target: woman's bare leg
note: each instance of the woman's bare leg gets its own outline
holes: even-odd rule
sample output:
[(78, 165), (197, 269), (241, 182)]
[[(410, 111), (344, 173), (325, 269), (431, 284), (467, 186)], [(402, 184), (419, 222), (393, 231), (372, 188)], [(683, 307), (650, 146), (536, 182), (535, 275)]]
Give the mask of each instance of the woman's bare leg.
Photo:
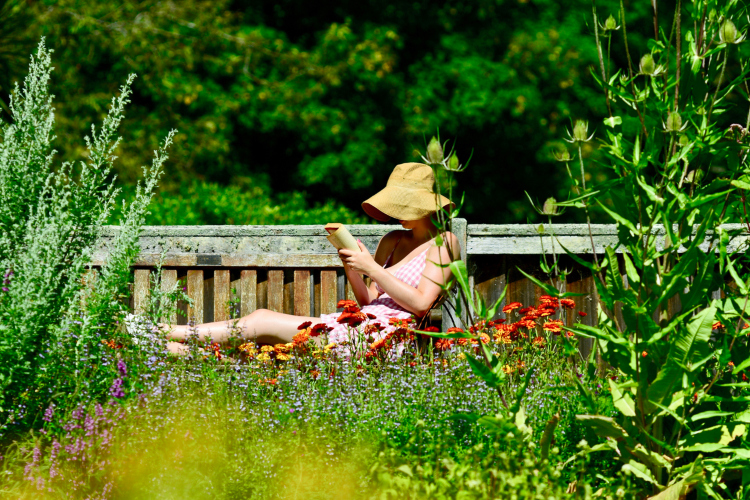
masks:
[[(237, 328), (244, 339), (251, 340), (264, 344), (288, 343), (292, 341), (294, 336), (298, 333), (298, 326), (304, 322), (309, 321), (315, 324), (320, 322), (320, 318), (295, 316), (271, 311), (264, 309), (260, 309), (237, 320), (221, 321), (196, 325), (194, 328), (199, 338), (204, 341), (210, 337), (215, 342), (224, 343), (228, 341), (236, 321), (235, 333)], [(174, 340), (185, 340), (191, 332), (189, 325), (175, 325), (170, 327), (167, 337)], [(178, 352), (180, 343), (170, 343), (169, 347), (172, 352)]]

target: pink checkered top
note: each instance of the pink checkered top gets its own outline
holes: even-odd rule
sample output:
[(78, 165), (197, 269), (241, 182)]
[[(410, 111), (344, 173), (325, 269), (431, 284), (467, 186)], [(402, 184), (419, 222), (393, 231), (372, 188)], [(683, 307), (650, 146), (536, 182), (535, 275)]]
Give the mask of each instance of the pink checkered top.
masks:
[[(381, 331), (379, 336), (375, 335), (376, 341), (395, 329), (389, 322), (390, 318), (407, 319), (411, 318), (412, 313), (406, 310), (394, 300), (376, 283), (376, 288), (379, 293), (378, 297), (369, 304), (360, 308), (362, 312), (374, 315), (376, 319), (369, 320), (369, 324), (379, 323), (386, 328)], [(396, 278), (417, 289), (426, 264), (427, 253), (430, 247), (397, 268), (393, 273)], [(321, 321), (334, 329), (329, 334), (329, 340), (338, 343), (349, 339), (350, 328), (337, 322), (340, 313), (321, 315)], [(385, 266), (391, 261), (388, 257)]]

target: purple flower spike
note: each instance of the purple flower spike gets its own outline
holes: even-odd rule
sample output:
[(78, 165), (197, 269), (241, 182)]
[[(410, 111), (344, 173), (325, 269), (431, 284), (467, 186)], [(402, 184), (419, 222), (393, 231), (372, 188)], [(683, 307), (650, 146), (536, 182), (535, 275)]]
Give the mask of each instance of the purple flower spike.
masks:
[(2, 287), (2, 291), (4, 292), (8, 292), (9, 290), (9, 288), (7, 287)]
[(127, 366), (125, 362), (121, 359), (118, 362), (117, 367), (121, 377), (125, 377), (127, 374)]
[(123, 398), (125, 394), (122, 388), (123, 382), (121, 378), (117, 378), (114, 382), (110, 389), (110, 393), (114, 398), (118, 399)]

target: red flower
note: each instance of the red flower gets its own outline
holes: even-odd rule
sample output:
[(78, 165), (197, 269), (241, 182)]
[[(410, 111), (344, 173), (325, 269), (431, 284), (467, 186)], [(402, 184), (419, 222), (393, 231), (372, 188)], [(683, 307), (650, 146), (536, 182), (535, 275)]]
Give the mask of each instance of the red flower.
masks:
[(379, 323), (371, 323), (366, 326), (364, 332), (366, 334), (374, 334), (379, 332), (383, 330), (385, 327)]
[(533, 306), (530, 306), (525, 308), (519, 309), (518, 313), (521, 314), (526, 315), (536, 310), (535, 309)]
[(311, 321), (308, 321), (304, 322), (297, 327), (298, 330), (303, 330), (311, 326), (312, 322)]
[(337, 305), (337, 308), (341, 308), (354, 307), (358, 306), (356, 302), (352, 300), (340, 300)]
[(573, 309), (575, 308), (575, 304), (574, 300), (570, 299), (560, 299), (560, 304), (564, 307), (569, 309)]
[(293, 341), (294, 347), (298, 347), (303, 345), (309, 340), (311, 332), (307, 329), (303, 329), (293, 337)]
[(333, 328), (328, 326), (323, 323), (318, 323), (311, 328), (309, 333), (311, 337), (318, 337), (319, 335), (327, 333), (333, 330)]
[(397, 328), (408, 328), (409, 324), (409, 320), (407, 319), (393, 318), (389, 318), (389, 324), (396, 327)]
[(519, 302), (512, 302), (503, 307), (502, 311), (507, 314), (518, 308), (522, 307), (522, 304)]
[(464, 331), (462, 328), (456, 327), (452, 327), (447, 330), (448, 335), (449, 334), (456, 333), (464, 333)]
[(555, 314), (555, 309), (553, 308), (548, 307), (544, 307), (537, 310), (539, 316), (543, 317), (547, 317)]
[(430, 326), (426, 328), (422, 331), (428, 332), (437, 333), (441, 330), (434, 326)]
[(546, 341), (543, 337), (539, 336), (537, 336), (532, 340), (532, 344), (536, 347), (540, 348), (544, 348), (545, 347)]
[(353, 328), (358, 326), (367, 319), (366, 315), (359, 311), (350, 312), (345, 310), (337, 319), (337, 322), (342, 324), (346, 323), (349, 327)]
[(377, 319), (377, 318), (374, 314), (368, 313), (366, 314), (368, 318), (372, 320)]
[(587, 313), (583, 311), (578, 311), (578, 315), (581, 317), (586, 317), (587, 315)]
[(721, 322), (717, 321), (715, 323), (714, 321), (712, 328), (713, 330), (717, 330), (724, 329), (725, 327)]
[(523, 319), (515, 323), (519, 327), (523, 327), (528, 329), (532, 329), (536, 328), (537, 324), (535, 321), (529, 319), (523, 320)]

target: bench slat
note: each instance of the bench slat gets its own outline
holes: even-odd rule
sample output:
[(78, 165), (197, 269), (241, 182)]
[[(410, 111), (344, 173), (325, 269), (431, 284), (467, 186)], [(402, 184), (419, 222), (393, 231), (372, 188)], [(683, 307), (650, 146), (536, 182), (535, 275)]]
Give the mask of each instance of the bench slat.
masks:
[(243, 270), (241, 272), (240, 283), (241, 281), (240, 290), (241, 314), (243, 316), (249, 315), (257, 309), (257, 270)]
[(284, 281), (284, 270), (268, 270), (268, 309), (277, 312), (283, 312), (284, 300), (283, 301)]
[(230, 270), (214, 270), (214, 321), (225, 321), (230, 319), (229, 312), (230, 288)]
[(198, 324), (203, 323), (204, 321), (204, 274), (203, 270), (187, 270), (187, 293), (189, 298), (193, 301), (193, 305), (188, 307), (188, 321), (193, 320)]
[(310, 309), (311, 300), (310, 293), (310, 279), (311, 275), (309, 270), (294, 270), (294, 315), (301, 316), (311, 316), (312, 312)]
[(134, 287), (134, 310), (135, 314), (142, 314), (147, 309), (150, 296), (150, 292), (149, 288), (150, 284), (150, 269), (136, 269), (134, 279), (135, 286)]
[(323, 270), (321, 273), (321, 314), (330, 314), (336, 312), (337, 298), (337, 275), (336, 271)]

